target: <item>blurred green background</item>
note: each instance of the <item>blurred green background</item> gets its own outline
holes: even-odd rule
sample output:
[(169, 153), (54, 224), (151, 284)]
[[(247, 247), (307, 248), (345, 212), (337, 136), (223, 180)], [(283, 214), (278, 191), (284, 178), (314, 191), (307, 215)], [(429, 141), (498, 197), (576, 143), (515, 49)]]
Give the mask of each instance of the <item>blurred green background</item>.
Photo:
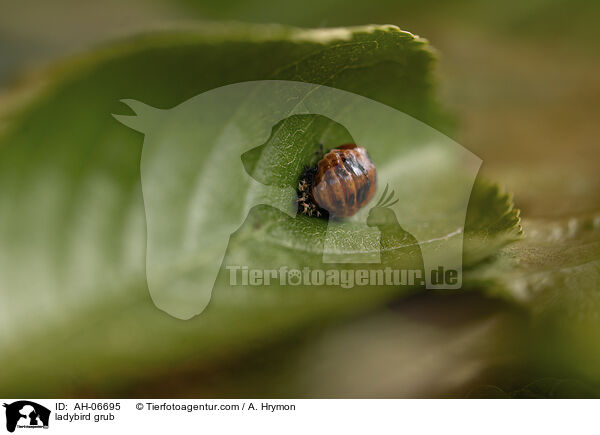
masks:
[[(360, 4), (337, 1), (278, 2), (274, 1), (107, 1), (103, 2), (3, 0), (0, 7), (0, 84), (5, 90), (18, 85), (30, 72), (63, 57), (82, 52), (98, 44), (148, 30), (219, 21), (278, 23), (309, 27), (327, 27), (376, 23), (396, 25), (428, 39), (438, 52), (438, 93), (441, 104), (455, 117), (454, 139), (484, 159), (481, 176), (496, 181), (514, 195), (516, 206), (521, 209), (526, 233), (530, 224), (540, 231), (556, 222), (569, 221), (572, 217), (597, 213), (600, 202), (600, 73), (600, 2), (580, 0), (486, 1), (371, 1)], [(314, 331), (283, 343), (275, 343), (217, 366), (180, 368), (175, 374), (164, 374), (124, 395), (228, 396), (261, 394), (276, 395), (398, 397), (532, 396), (555, 397), (594, 397), (598, 390), (595, 377), (586, 377), (586, 361), (567, 362), (569, 355), (586, 360), (589, 341), (576, 342), (557, 325), (534, 321), (526, 309), (488, 294), (465, 292), (456, 295), (422, 294), (357, 319)], [(595, 304), (588, 309), (597, 317)], [(591, 290), (598, 290), (598, 284), (592, 281)], [(76, 391), (78, 395), (95, 393)]]
[(597, 164), (600, 79), (597, 73), (600, 60), (600, 3), (586, 0), (483, 1), (373, 1), (350, 5), (342, 1), (313, 1), (280, 3), (275, 1), (150, 1), (136, 0), (125, 3), (111, 0), (99, 3), (58, 0), (52, 3), (30, 0), (16, 2), (4, 0), (0, 17), (0, 82), (6, 85), (19, 79), (20, 73), (68, 55), (83, 51), (95, 44), (152, 29), (162, 29), (205, 20), (219, 20), (286, 24), (310, 27), (324, 27), (369, 24), (393, 24), (426, 38), (439, 52), (440, 99), (457, 117), (459, 127), (454, 138), (484, 159), (483, 175), (500, 182), (516, 195), (518, 205), (526, 216), (556, 216), (589, 209), (600, 200)]

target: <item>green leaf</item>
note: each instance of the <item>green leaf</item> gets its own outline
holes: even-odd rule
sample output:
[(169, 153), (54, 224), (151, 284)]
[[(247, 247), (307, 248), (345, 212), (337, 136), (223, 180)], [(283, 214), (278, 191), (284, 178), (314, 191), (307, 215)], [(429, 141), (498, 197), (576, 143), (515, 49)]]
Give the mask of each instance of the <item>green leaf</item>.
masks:
[(468, 396), (470, 398), (490, 398), (501, 399), (512, 398), (535, 399), (546, 399), (550, 398), (559, 399), (597, 399), (599, 396), (597, 390), (576, 380), (566, 379), (542, 378), (527, 384), (521, 388), (508, 392), (496, 386), (490, 385), (486, 385), (480, 386), (472, 390)]
[[(145, 277), (146, 227), (140, 177), (141, 135), (118, 124), (110, 114), (125, 111), (119, 100), (128, 97), (165, 110), (212, 88), (244, 81), (270, 79), (304, 81), (346, 90), (388, 105), (443, 130), (449, 127), (433, 98), (432, 73), (433, 54), (424, 40), (389, 25), (323, 30), (304, 30), (275, 26), (237, 26), (221, 25), (142, 36), (96, 50), (49, 70), (40, 82), (30, 84), (29, 94), (2, 114), (5, 127), (0, 144), (0, 293), (2, 300), (0, 347), (0, 389), (8, 396), (58, 396), (66, 394), (114, 395), (131, 391), (151, 376), (191, 363), (204, 367), (235, 358), (295, 334), (371, 308), (413, 290), (385, 287), (358, 289), (265, 286), (257, 288), (228, 286), (227, 270), (221, 269), (208, 310), (186, 323), (159, 311), (151, 301)], [(322, 233), (324, 221), (302, 217), (292, 219), (267, 206), (254, 208), (240, 229), (231, 238), (224, 264), (270, 265), (314, 264), (319, 253), (312, 249)], [(312, 116), (288, 118), (256, 156), (244, 155), (245, 166), (260, 182), (293, 185), (317, 143), (336, 144), (348, 138), (348, 132), (330, 120)], [(465, 266), (474, 265), (519, 236), (518, 218), (509, 199), (490, 186), (477, 183), (470, 203), (465, 234)], [(411, 193), (410, 178), (427, 173), (439, 184), (451, 171), (439, 147), (397, 150), (391, 144), (387, 155), (378, 157), (379, 171), (398, 177), (397, 166), (408, 169), (399, 151), (412, 153), (404, 198), (439, 203), (441, 217), (458, 207), (442, 190), (420, 200)], [(385, 246), (392, 262), (404, 257), (408, 265), (421, 261), (404, 238), (392, 233)], [(260, 167), (260, 162), (270, 162), (265, 150), (279, 150), (273, 143), (284, 143), (294, 155), (287, 165)], [(362, 235), (357, 232), (349, 241), (360, 243)], [(443, 251), (445, 240), (431, 241)], [(31, 373), (52, 373), (42, 379)], [(223, 189), (228, 190), (227, 177), (223, 177)]]
[(529, 219), (524, 221), (527, 238), (501, 250), (496, 261), (470, 275), (471, 282), (484, 286), (487, 292), (506, 298), (526, 308), (532, 317), (532, 330), (530, 334), (531, 360), (543, 367), (539, 370), (557, 370), (553, 373), (578, 377), (596, 383), (600, 381), (600, 320), (597, 315), (600, 304), (600, 213), (590, 212), (578, 216), (550, 219)]

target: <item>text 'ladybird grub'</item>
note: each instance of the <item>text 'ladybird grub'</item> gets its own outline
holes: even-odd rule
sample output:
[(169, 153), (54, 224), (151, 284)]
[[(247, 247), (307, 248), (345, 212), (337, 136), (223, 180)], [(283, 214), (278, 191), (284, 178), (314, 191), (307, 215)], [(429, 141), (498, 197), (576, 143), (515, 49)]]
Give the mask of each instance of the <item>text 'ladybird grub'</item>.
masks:
[(365, 149), (355, 144), (346, 144), (335, 148), (326, 153), (316, 166), (306, 168), (300, 179), (298, 187), (298, 196), (299, 212), (308, 216), (325, 217), (329, 215), (344, 217), (349, 217), (354, 215), (373, 198), (376, 187), (376, 169)]

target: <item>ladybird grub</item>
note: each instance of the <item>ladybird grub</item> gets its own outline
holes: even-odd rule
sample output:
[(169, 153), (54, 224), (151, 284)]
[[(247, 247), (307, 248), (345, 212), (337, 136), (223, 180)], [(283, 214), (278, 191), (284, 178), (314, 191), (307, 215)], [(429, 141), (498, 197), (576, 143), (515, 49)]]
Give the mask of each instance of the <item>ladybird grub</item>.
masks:
[(354, 144), (346, 144), (329, 150), (316, 165), (305, 168), (298, 185), (298, 212), (307, 216), (324, 217), (331, 215), (341, 217), (349, 217), (354, 215), (373, 198), (376, 188), (376, 172), (375, 167), (365, 149)]

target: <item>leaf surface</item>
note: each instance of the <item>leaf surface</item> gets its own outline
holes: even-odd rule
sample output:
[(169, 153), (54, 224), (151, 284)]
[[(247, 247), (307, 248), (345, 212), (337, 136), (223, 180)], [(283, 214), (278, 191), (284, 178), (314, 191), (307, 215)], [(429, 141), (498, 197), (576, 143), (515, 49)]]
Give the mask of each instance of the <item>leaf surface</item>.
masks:
[[(257, 288), (229, 286), (226, 270), (220, 272), (209, 308), (200, 316), (186, 322), (172, 318), (154, 307), (145, 279), (146, 226), (140, 176), (140, 164), (143, 136), (118, 124), (110, 115), (126, 111), (119, 101), (127, 97), (166, 110), (202, 92), (231, 83), (269, 79), (306, 81), (356, 93), (404, 112), (442, 131), (449, 125), (435, 102), (432, 81), (433, 54), (425, 41), (389, 25), (312, 31), (275, 26), (225, 26), (178, 30), (143, 36), (104, 47), (50, 69), (18, 105), (3, 108), (2, 118), (4, 127), (0, 141), (0, 323), (1, 390), (8, 396), (55, 396), (73, 394), (116, 395), (144, 381), (147, 377), (184, 363), (208, 365), (239, 357), (297, 333), (373, 307), (412, 290), (386, 287), (359, 289), (264, 286)], [(256, 207), (229, 242), (225, 264), (272, 265), (275, 257), (280, 264), (311, 264), (317, 258), (313, 248), (323, 230), (323, 221), (299, 216), (292, 220), (270, 207)], [(245, 163), (256, 179), (293, 186), (319, 142), (329, 145), (349, 140), (348, 132), (328, 120), (313, 115), (287, 118), (269, 139), (258, 160), (246, 155)], [(509, 198), (490, 185), (476, 183), (469, 207), (465, 235), (464, 265), (473, 266), (519, 236), (518, 216)], [(411, 153), (403, 200), (411, 201), (410, 178), (426, 172), (433, 179), (444, 180), (444, 158), (436, 147), (397, 150), (392, 143), (378, 170), (392, 178), (407, 164), (402, 153)], [(386, 245), (393, 261), (399, 252), (411, 264), (415, 254), (392, 235)], [(417, 200), (439, 202), (440, 214), (453, 212), (457, 205), (442, 192), (433, 192), (432, 197)], [(287, 150), (290, 159), (272, 165), (274, 156), (262, 155), (265, 150)], [(367, 243), (358, 232), (348, 239), (347, 234), (339, 239), (361, 244)], [(52, 373), (43, 379), (26, 375), (41, 372)], [(286, 147), (268, 147), (276, 142)]]

